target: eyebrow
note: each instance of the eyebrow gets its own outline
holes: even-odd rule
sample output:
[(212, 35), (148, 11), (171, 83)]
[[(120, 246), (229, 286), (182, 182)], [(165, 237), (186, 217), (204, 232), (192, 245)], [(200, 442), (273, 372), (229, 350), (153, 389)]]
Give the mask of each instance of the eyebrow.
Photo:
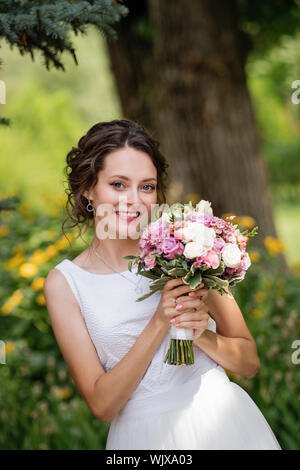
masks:
[[(122, 178), (128, 181), (131, 179), (127, 177), (122, 175), (113, 175), (110, 177), (117, 177)], [(148, 181), (156, 181), (156, 178), (149, 178), (142, 180), (143, 182)]]

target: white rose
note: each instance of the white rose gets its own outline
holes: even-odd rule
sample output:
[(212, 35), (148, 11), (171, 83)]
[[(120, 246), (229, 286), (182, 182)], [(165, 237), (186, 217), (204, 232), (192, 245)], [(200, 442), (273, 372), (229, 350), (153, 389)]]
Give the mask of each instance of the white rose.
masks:
[(170, 219), (171, 213), (170, 211), (165, 211), (163, 212), (161, 217), (163, 221), (169, 224), (170, 223)]
[(201, 200), (196, 206), (195, 210), (200, 213), (213, 214), (213, 212), (211, 206), (211, 202), (205, 200)]
[(215, 229), (207, 227), (203, 224), (199, 222), (190, 222), (187, 226), (183, 228), (184, 240), (185, 242), (189, 242), (191, 240), (200, 243), (207, 248), (212, 248), (216, 237)]
[(232, 268), (236, 268), (239, 266), (241, 259), (241, 252), (236, 243), (227, 243), (223, 249), (222, 252), (222, 258), (226, 266)]
[(196, 242), (190, 242), (185, 245), (185, 249), (184, 250), (183, 255), (190, 259), (195, 258), (199, 256), (205, 256), (208, 250), (200, 243)]

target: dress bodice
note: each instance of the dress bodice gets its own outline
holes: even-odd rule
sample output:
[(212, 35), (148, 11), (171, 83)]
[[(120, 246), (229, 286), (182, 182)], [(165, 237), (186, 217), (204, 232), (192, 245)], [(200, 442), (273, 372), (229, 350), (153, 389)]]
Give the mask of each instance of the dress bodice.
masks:
[[(136, 302), (136, 299), (149, 291), (149, 284), (151, 280), (132, 271), (122, 272), (122, 277), (118, 273), (108, 274), (93, 274), (81, 268), (69, 259), (64, 259), (53, 268), (59, 269), (65, 277), (78, 303), (88, 331), (95, 347), (100, 361), (106, 372), (115, 366), (131, 348), (152, 317), (159, 303), (162, 292), (157, 292), (143, 301)], [(174, 386), (185, 383), (219, 365), (195, 345), (194, 348), (194, 364), (177, 366), (164, 363), (164, 359), (169, 346), (170, 335), (167, 333), (152, 359), (142, 379), (129, 399), (145, 397), (170, 389)], [(207, 328), (216, 333), (216, 323), (211, 317)], [(136, 294), (134, 283), (138, 283), (142, 289), (142, 293)]]

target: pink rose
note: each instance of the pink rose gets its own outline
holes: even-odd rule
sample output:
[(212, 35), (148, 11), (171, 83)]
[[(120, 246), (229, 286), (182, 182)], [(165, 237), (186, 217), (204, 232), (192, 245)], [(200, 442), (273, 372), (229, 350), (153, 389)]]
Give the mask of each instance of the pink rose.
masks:
[(220, 261), (219, 256), (217, 252), (213, 250), (209, 250), (206, 255), (203, 258), (204, 263), (209, 267), (215, 269), (219, 267)]
[(243, 251), (246, 247), (247, 242), (249, 239), (250, 238), (243, 235), (238, 235), (237, 240), (238, 244), (239, 242), (240, 249), (243, 249)]
[(150, 269), (154, 267), (156, 263), (156, 258), (154, 257), (150, 257), (150, 255), (147, 255), (144, 259), (145, 266)]

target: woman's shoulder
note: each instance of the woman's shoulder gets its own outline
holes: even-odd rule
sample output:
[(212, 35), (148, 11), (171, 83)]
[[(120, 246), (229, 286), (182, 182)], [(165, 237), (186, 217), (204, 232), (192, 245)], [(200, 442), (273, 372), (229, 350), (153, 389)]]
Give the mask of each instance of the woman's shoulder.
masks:
[(71, 260), (65, 258), (57, 264), (49, 271), (47, 276), (45, 280), (43, 288), (45, 296), (55, 296), (60, 295), (64, 296), (66, 293), (66, 287), (68, 284), (78, 303), (80, 304), (80, 297), (76, 280), (77, 276), (74, 277), (73, 269)]

